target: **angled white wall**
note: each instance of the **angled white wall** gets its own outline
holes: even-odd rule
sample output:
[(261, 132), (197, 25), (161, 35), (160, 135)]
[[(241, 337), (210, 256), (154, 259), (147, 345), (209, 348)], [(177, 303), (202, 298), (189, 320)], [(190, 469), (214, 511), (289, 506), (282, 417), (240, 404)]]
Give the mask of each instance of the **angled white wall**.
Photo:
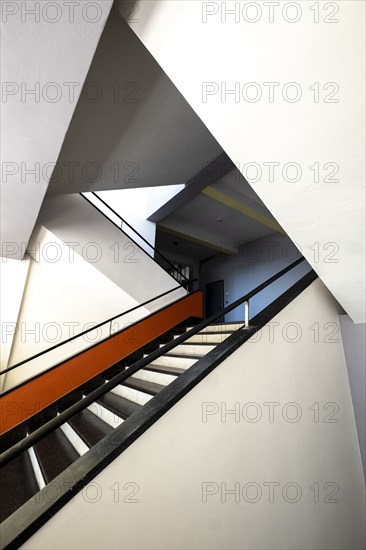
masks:
[[(7, 368), (12, 346), (16, 325), (23, 296), (24, 289), (30, 264), (30, 258), (26, 257), (23, 261), (11, 260), (7, 258), (2, 258), (0, 265), (0, 278), (1, 282), (0, 289), (1, 293), (0, 304), (0, 318), (1, 326), (0, 331), (1, 337), (0, 360), (0, 371)], [(0, 392), (3, 384), (3, 377), (0, 377)]]
[[(93, 193), (83, 193), (94, 205), (115, 223), (122, 227), (123, 231), (128, 235), (144, 250), (153, 258), (155, 254), (153, 247), (155, 247), (156, 223), (152, 222), (147, 219), (152, 213), (163, 205), (182, 189), (185, 185), (171, 185), (146, 188), (136, 188), (105, 191), (98, 192), (96, 197)], [(116, 212), (126, 223), (121, 224), (121, 220), (106, 206), (98, 199), (100, 198)], [(147, 243), (136, 234), (136, 230), (147, 242)]]
[[(346, 367), (338, 325), (338, 305), (321, 281), (317, 280), (286, 308), (272, 320), (273, 338), (268, 325), (233, 354), (182, 399), (39, 530), (22, 548), (31, 549), (183, 549), (246, 549), (329, 550), (359, 550), (364, 547), (365, 497), (362, 469)], [(319, 322), (319, 333), (314, 332), (314, 322)]]
[[(141, 248), (92, 205), (87, 202), (83, 197), (77, 194), (55, 196), (45, 200), (39, 218), (39, 223), (43, 225), (64, 243), (69, 243), (75, 253), (79, 255), (140, 303), (147, 301), (165, 292), (178, 287), (179, 283), (165, 271)], [(186, 291), (182, 287), (153, 303), (147, 305), (147, 309), (152, 311), (185, 295)]]
[(365, 3), (354, 0), (337, 2), (224, 2), (187, 2), (183, 0), (141, 0), (130, 25), (240, 170), (334, 295), (355, 322), (365, 321), (365, 286), (364, 151), (365, 147), (363, 131), (364, 61), (363, 55)]
[[(30, 247), (32, 250), (29, 268), (17, 321), (17, 328), (12, 342), (8, 366), (13, 365), (30, 357), (88, 329), (112, 317), (139, 305), (136, 300), (101, 273), (93, 264), (86, 261), (79, 255), (72, 253), (71, 249), (43, 226), (37, 225), (33, 233)], [(146, 308), (142, 307), (125, 315), (106, 325), (68, 343), (11, 371), (1, 377), (4, 391), (27, 378), (92, 345), (110, 334), (110, 329), (115, 332), (150, 313)], [(6, 281), (6, 288), (9, 293), (13, 290), (12, 281)]]
[(341, 330), (343, 346), (346, 360), (355, 416), (361, 455), (363, 464), (364, 476), (366, 473), (366, 380), (366, 328), (365, 324), (354, 324), (347, 315), (340, 315), (339, 319)]
[[(4, 333), (7, 368), (59, 343), (112, 317), (136, 307), (137, 309), (75, 340), (21, 366), (0, 378), (3, 390), (7, 390), (15, 384), (84, 349), (135, 321), (186, 295), (187, 291), (154, 261), (155, 260), (83, 198), (77, 194), (45, 199), (28, 247), (30, 262), (28, 273), (18, 285), (14, 276), (5, 282), (4, 291), (13, 296), (18, 291), (17, 320), (9, 307), (1, 320), (7, 327), (11, 321), (17, 321), (17, 329), (14, 335)], [(143, 306), (137, 306), (167, 292), (166, 295)], [(23, 262), (3, 259), (18, 266), (23, 266)]]
[[(83, 193), (84, 196), (111, 220), (116, 224), (140, 246), (144, 250), (151, 256), (154, 256), (155, 237), (156, 229), (156, 224), (147, 220), (147, 208), (148, 190), (145, 188), (136, 188), (132, 189), (123, 189), (100, 192), (95, 195), (92, 193)], [(125, 223), (121, 221), (120, 217), (133, 227), (134, 231)], [(144, 242), (143, 239), (139, 238), (135, 231), (137, 231), (148, 243)], [(100, 201), (101, 198), (110, 208)], [(110, 211), (112, 207), (114, 212)]]
[(112, 0), (98, 0), (94, 2), (74, 3), (58, 1), (50, 3), (17, 0), (10, 2), (2, 2), (1, 8), (2, 26), (1, 38), (2, 60), (1, 74), (2, 86), (2, 164), (1, 255), (16, 259), (22, 258), (32, 231), (56, 161), (99, 39), (112, 4)]

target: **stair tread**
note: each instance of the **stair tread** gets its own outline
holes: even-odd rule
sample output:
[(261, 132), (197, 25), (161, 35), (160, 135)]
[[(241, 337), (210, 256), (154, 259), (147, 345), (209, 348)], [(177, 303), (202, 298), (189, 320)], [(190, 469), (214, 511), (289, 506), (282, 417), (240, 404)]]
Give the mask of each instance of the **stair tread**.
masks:
[(180, 368), (188, 368), (192, 366), (198, 359), (197, 357), (180, 356), (176, 356), (172, 354), (162, 356), (155, 360), (150, 363), (150, 365), (159, 366), (170, 366)]
[[(223, 323), (217, 324), (213, 324), (209, 325), (200, 331), (200, 333), (205, 332), (216, 332), (214, 333), (221, 332), (230, 331), (232, 332), (237, 330), (243, 326), (244, 325), (244, 321), (240, 322), (234, 323), (221, 324)], [(195, 327), (189, 326), (191, 327), (187, 327), (187, 331)]]
[(211, 351), (215, 348), (217, 344), (203, 344), (197, 343), (199, 344), (180, 344), (178, 345), (170, 351), (165, 354), (168, 356), (174, 355), (176, 356), (187, 357), (185, 356), (196, 358), (196, 359), (202, 357)]
[(155, 372), (166, 374), (180, 375), (181, 374), (186, 370), (188, 369), (176, 367), (171, 366), (157, 365), (152, 363), (144, 367), (146, 369), (144, 370), (149, 370)]
[[(204, 356), (202, 355), (194, 355), (191, 353), (183, 353), (183, 354), (168, 352), (170, 353), (166, 353), (163, 357), (168, 357), (174, 359), (193, 359), (196, 361), (202, 357)], [(156, 360), (159, 361), (159, 359)]]
[(44, 478), (46, 483), (48, 483), (78, 459), (80, 455), (75, 449), (60, 428), (58, 428), (33, 446)]
[(202, 344), (211, 345), (218, 345), (227, 339), (232, 333), (203, 333), (201, 334), (195, 335), (189, 338), (184, 344), (193, 345), (198, 345)]
[(90, 447), (99, 442), (102, 438), (113, 430), (113, 428), (89, 410), (85, 409), (73, 417), (69, 422), (71, 426), (83, 441)]
[(195, 334), (198, 335), (214, 335), (214, 336), (222, 334), (229, 335), (236, 331), (232, 330), (214, 331), (205, 330), (197, 333)]
[[(213, 346), (217, 344), (217, 342), (210, 343), (208, 342), (201, 342), (191, 341), (191, 338), (186, 341), (179, 343), (176, 344), (176, 349), (177, 348), (181, 346), (188, 347), (194, 347), (209, 346)], [(175, 348), (172, 348), (172, 352)]]
[(178, 345), (183, 346), (189, 346), (193, 347), (200, 346), (198, 347), (205, 346), (214, 346), (218, 343), (216, 342), (212, 343), (206, 342), (195, 342), (189, 341), (190, 339)]
[(165, 388), (165, 386), (156, 383), (130, 377), (123, 382), (123, 385), (147, 393), (151, 395), (155, 395)]
[[(235, 327), (238, 325), (243, 325), (244, 323), (244, 321), (236, 321), (238, 322), (219, 323), (212, 323), (209, 325), (207, 326), (212, 327), (223, 327), (225, 328), (230, 327)], [(194, 325), (188, 325), (187, 328), (187, 330), (194, 328), (198, 325), (192, 326)]]
[(110, 392), (101, 397), (98, 401), (100, 404), (113, 413), (122, 418), (125, 419), (132, 415), (134, 413), (141, 409), (141, 405), (129, 400), (114, 393)]
[(144, 368), (139, 370), (139, 371), (132, 375), (132, 378), (137, 379), (144, 380), (159, 384), (166, 386), (168, 385), (176, 379), (177, 375), (175, 374), (162, 373), (154, 372), (150, 370)]
[(28, 452), (25, 451), (1, 469), (0, 476), (0, 523), (8, 517), (14, 512), (35, 494), (37, 493), (39, 489)]
[(150, 394), (147, 394), (138, 390), (130, 388), (121, 384), (111, 390), (111, 392), (119, 396), (127, 399), (142, 406), (146, 404), (152, 397)]
[(191, 353), (183, 353), (185, 354), (174, 353), (174, 350), (170, 351), (172, 352), (167, 352), (163, 357), (177, 359), (185, 359), (194, 360), (196, 361), (202, 357), (204, 356), (202, 355), (195, 354), (197, 355), (195, 355)]

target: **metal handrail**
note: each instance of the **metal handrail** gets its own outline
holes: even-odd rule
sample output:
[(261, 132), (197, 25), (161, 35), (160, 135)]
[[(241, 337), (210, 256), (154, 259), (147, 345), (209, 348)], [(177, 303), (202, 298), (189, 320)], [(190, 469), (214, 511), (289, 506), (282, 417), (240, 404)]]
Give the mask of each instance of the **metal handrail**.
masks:
[[(114, 316), (88, 329), (50, 347), (44, 350), (5, 369), (0, 372), (0, 377), (18, 367), (45, 354), (82, 336), (99, 328), (108, 323), (110, 323), (116, 319), (150, 303), (170, 293), (183, 287), (187, 287), (187, 291), (189, 291), (189, 285), (198, 280), (197, 278), (189, 279), (182, 273), (152, 245), (136, 230), (125, 220), (109, 205), (94, 192), (91, 193), (100, 201), (137, 235), (142, 240), (156, 253), (184, 278), (185, 282), (180, 282), (180, 285), (149, 300), (132, 308)], [(89, 200), (83, 193), (79, 193), (86, 201), (98, 210), (104, 216), (106, 215), (98, 209), (96, 205)], [(114, 224), (119, 230), (124, 231), (115, 224)], [(114, 222), (108, 218), (111, 223)], [(173, 277), (174, 280), (177, 280)]]
[[(73, 341), (78, 338), (101, 327), (106, 324), (110, 323), (116, 319), (133, 311), (167, 295), (174, 291), (178, 290), (183, 287), (180, 285), (169, 290), (142, 303), (112, 317), (86, 330), (58, 343), (51, 347), (46, 349), (12, 366), (5, 369), (0, 372), (0, 376), (9, 372), (16, 368), (17, 368), (32, 360), (41, 356), (61, 346)], [(194, 282), (198, 279), (194, 279), (189, 282)]]
[(188, 339), (236, 308), (240, 305), (246, 302), (255, 295), (268, 286), (302, 262), (306, 258), (302, 257), (297, 260), (228, 306), (214, 314), (185, 333), (179, 336), (159, 349), (151, 353), (111, 379), (111, 380), (101, 386), (36, 430), (27, 437), (0, 455), (0, 467), (8, 463), (22, 452), (31, 447), (44, 437), (90, 405), (106, 393), (114, 388), (135, 373), (160, 357), (178, 345), (183, 343)]
[[(191, 281), (182, 273), (176, 268), (173, 263), (169, 260), (150, 243), (130, 224), (107, 203), (102, 199), (94, 192), (90, 192), (94, 196), (108, 208), (113, 214), (119, 218), (122, 223), (126, 225), (146, 244), (158, 255), (172, 268), (179, 273), (181, 277), (185, 278), (185, 283), (181, 284), (187, 284)], [(82, 192), (80, 195), (99, 211), (103, 214), (94, 203), (89, 200)], [(123, 233), (123, 229), (116, 225), (120, 229)], [(171, 277), (172, 275), (168, 271), (167, 272)]]

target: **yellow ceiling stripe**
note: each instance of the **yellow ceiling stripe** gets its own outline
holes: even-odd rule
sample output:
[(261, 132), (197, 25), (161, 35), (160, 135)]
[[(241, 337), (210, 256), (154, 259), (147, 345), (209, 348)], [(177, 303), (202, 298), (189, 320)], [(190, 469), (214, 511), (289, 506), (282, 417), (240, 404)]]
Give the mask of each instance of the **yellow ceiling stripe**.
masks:
[(200, 192), (207, 196), (249, 217), (257, 221), (262, 224), (267, 226), (273, 229), (278, 232), (285, 234), (285, 232), (280, 225), (276, 222), (270, 219), (265, 216), (258, 213), (244, 204), (221, 192), (209, 186), (204, 189)]

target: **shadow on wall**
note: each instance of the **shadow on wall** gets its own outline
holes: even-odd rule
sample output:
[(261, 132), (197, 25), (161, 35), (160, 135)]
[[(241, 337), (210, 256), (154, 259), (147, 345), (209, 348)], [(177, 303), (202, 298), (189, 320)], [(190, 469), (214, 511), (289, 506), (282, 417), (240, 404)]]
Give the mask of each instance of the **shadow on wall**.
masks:
[(157, 7), (159, 3), (151, 1), (144, 3), (144, 17), (142, 22), (141, 17), (141, 0), (115, 0), (112, 10), (117, 10), (122, 17), (131, 27), (134, 31), (134, 26), (138, 24), (139, 33), (142, 33), (153, 19), (153, 14)]
[(366, 429), (365, 425), (366, 413), (366, 397), (365, 393), (366, 383), (366, 325), (363, 323), (355, 324), (348, 315), (339, 315), (339, 320), (343, 346), (347, 367), (355, 417), (364, 474), (366, 480)]
[[(113, 7), (102, 34), (66, 135), (47, 192), (48, 196), (64, 193), (168, 185), (187, 181), (201, 166), (203, 161), (208, 162), (218, 155), (221, 149), (199, 118), (134, 32), (132, 20), (138, 22), (139, 2), (124, 2)], [(132, 24), (125, 22), (129, 18)]]
[[(112, 9), (114, 13), (116, 18), (121, 17), (133, 28), (136, 24), (141, 25), (139, 14), (141, 8), (141, 4), (139, 0), (115, 0)], [(148, 14), (147, 20), (149, 20), (152, 13), (156, 7), (156, 2), (149, 2), (146, 7), (144, 12)]]

